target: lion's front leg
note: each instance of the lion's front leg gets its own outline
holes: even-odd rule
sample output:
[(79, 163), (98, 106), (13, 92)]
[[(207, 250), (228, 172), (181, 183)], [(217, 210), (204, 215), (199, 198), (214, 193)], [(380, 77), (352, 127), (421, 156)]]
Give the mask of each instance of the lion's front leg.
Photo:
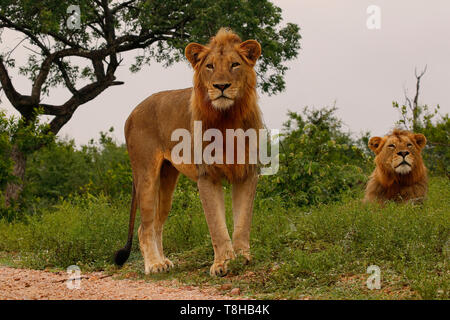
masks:
[(248, 263), (251, 259), (250, 250), (250, 233), (252, 218), (253, 206), (257, 183), (258, 178), (257, 175), (253, 175), (241, 182), (237, 182), (233, 184), (232, 194), (233, 216), (234, 221), (233, 242), (233, 247), (236, 254), (243, 255)]
[(227, 229), (225, 215), (225, 209), (223, 189), (221, 183), (212, 181), (208, 176), (201, 176), (198, 181), (198, 185), (200, 197), (203, 207), (208, 225), (214, 250), (214, 262), (210, 270), (210, 274), (213, 276), (221, 276), (227, 274), (227, 265), (229, 261), (235, 257), (230, 237)]

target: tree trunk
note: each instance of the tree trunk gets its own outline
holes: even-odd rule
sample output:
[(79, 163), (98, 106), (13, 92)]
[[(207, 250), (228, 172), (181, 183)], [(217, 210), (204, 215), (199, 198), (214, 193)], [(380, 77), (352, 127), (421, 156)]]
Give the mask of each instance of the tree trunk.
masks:
[(18, 179), (13, 182), (9, 182), (6, 187), (5, 200), (6, 206), (9, 207), (13, 201), (16, 201), (19, 197), (23, 189), (23, 185), (25, 173), (26, 163), (26, 155), (21, 151), (17, 145), (12, 146), (11, 157), (14, 162), (13, 175)]

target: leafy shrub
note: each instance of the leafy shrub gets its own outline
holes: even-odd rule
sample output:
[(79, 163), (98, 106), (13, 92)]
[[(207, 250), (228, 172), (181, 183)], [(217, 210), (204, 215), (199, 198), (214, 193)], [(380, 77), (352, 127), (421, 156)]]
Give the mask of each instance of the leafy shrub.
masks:
[(3, 190), (6, 186), (7, 182), (13, 178), (11, 177), (12, 173), (13, 163), (9, 155), (11, 150), (11, 147), (8, 129), (10, 123), (7, 121), (5, 113), (2, 111), (0, 111), (0, 190)]
[(41, 123), (39, 116), (42, 112), (37, 108), (32, 115), (31, 113), (27, 119), (13, 117), (7, 117), (5, 113), (0, 110), (0, 218), (5, 218), (9, 221), (23, 216), (23, 212), (20, 211), (21, 201), (17, 201), (13, 199), (8, 199), (10, 205), (6, 208), (6, 197), (3, 193), (6, 189), (8, 184), (23, 184), (22, 177), (14, 175), (14, 155), (18, 158), (25, 159), (32, 154), (43, 145), (51, 144), (54, 140), (54, 135), (48, 129), (48, 125)]
[(292, 112), (288, 114), (290, 119), (284, 125), (285, 129), (280, 144), (280, 168), (277, 175), (262, 177), (259, 190), (264, 197), (280, 196), (288, 202), (295, 205), (300, 206), (332, 201), (340, 199), (342, 193), (358, 185), (362, 185), (366, 180), (366, 173), (370, 163), (370, 159), (364, 150), (359, 147), (349, 134), (342, 131), (342, 124), (334, 115), (336, 108), (313, 110), (305, 109), (303, 115)]
[(445, 175), (450, 178), (450, 119), (447, 114), (434, 122), (428, 120), (418, 131), (424, 134), (427, 138), (427, 144), (423, 154), (424, 160), (429, 171), (435, 175)]
[(125, 144), (117, 144), (110, 134), (113, 132), (113, 128), (110, 128), (109, 133), (100, 132), (100, 137), (98, 142), (91, 140), (89, 144), (82, 147), (82, 152), (90, 159), (92, 180), (89, 181), (89, 185), (85, 187), (85, 191), (94, 194), (102, 193), (112, 197), (116, 197), (125, 194), (131, 194), (132, 188), (132, 173), (127, 150)]
[(431, 109), (428, 105), (419, 105), (416, 101), (412, 105), (410, 99), (407, 99), (407, 103), (401, 106), (397, 102), (393, 101), (393, 107), (399, 111), (400, 115), (400, 120), (396, 123), (408, 130), (424, 134), (427, 138), (427, 144), (422, 153), (426, 165), (430, 173), (434, 175), (442, 175), (450, 177), (450, 119), (448, 114), (441, 114), (439, 105)]
[(26, 188), (23, 195), (33, 200), (45, 199), (54, 201), (60, 198), (66, 198), (71, 195), (86, 193), (93, 195), (103, 194), (112, 197), (119, 197), (123, 194), (131, 194), (132, 176), (128, 156), (125, 145), (118, 145), (109, 134), (114, 130), (110, 128), (110, 133), (101, 132), (98, 142), (93, 140), (77, 149), (73, 140), (59, 140), (35, 153), (30, 159), (26, 176)]

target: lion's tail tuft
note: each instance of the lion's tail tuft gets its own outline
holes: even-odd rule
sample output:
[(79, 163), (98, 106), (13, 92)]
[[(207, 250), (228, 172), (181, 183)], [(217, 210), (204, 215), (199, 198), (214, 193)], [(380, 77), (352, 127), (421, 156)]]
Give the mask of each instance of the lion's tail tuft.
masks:
[(131, 250), (131, 243), (127, 243), (124, 248), (122, 248), (115, 252), (114, 261), (116, 265), (121, 266), (128, 260)]
[(114, 256), (114, 261), (116, 265), (121, 266), (126, 262), (129, 257), (131, 251), (133, 238), (134, 228), (135, 217), (137, 208), (136, 191), (135, 188), (134, 183), (133, 181), (132, 196), (132, 200), (130, 212), (129, 226), (128, 233), (128, 237), (126, 245), (122, 248), (117, 251), (116, 252)]

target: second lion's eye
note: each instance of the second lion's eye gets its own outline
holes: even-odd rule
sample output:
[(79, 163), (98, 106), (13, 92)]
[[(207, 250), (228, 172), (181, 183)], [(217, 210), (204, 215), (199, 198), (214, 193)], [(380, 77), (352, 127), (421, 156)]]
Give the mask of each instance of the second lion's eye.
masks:
[(211, 69), (215, 69), (214, 68), (213, 64), (207, 64), (206, 66), (207, 68), (213, 70)]
[(240, 63), (236, 62), (235, 62), (233, 63), (232, 63), (231, 67), (234, 68), (240, 66)]
[(390, 144), (389, 146), (388, 144), (388, 147), (394, 149), (395, 147), (395, 145), (394, 144)]
[(409, 143), (408, 142), (407, 147), (411, 148), (413, 146), (411, 145), (413, 144)]

